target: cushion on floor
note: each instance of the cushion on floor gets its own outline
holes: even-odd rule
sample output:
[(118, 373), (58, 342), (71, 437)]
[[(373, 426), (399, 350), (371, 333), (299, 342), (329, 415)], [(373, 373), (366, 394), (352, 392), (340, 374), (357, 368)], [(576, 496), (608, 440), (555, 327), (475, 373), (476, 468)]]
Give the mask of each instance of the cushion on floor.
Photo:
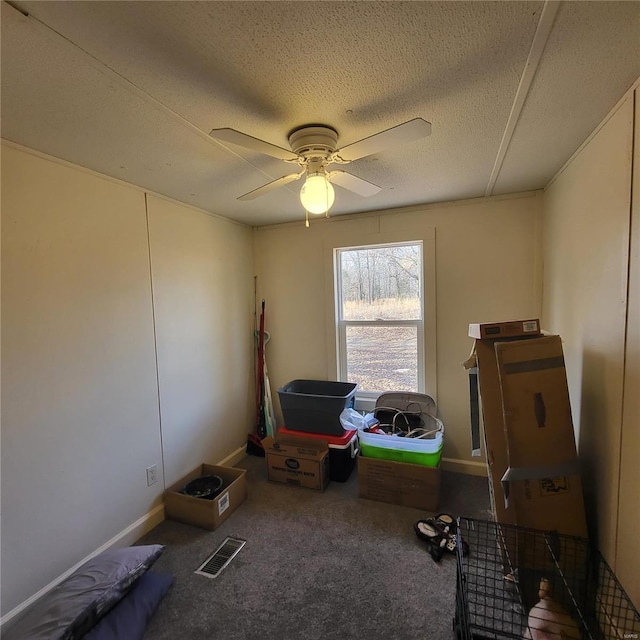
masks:
[(148, 622), (162, 599), (173, 583), (174, 579), (171, 574), (158, 573), (151, 570), (141, 576), (134, 584), (129, 593), (114, 606), (82, 640), (142, 640)]
[(137, 579), (144, 574), (164, 550), (164, 545), (141, 545), (105, 551), (85, 563), (70, 576), (36, 602), (15, 625), (3, 632), (3, 640), (74, 640), (82, 637), (127, 593)]

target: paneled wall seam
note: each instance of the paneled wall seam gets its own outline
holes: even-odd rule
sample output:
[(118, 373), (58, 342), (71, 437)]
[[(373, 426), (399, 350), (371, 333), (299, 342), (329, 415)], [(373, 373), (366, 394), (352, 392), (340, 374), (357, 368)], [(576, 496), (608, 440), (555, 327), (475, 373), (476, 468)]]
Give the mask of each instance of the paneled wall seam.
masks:
[(160, 449), (162, 464), (162, 476), (163, 488), (166, 488), (165, 465), (165, 452), (163, 438), (162, 420), (161, 397), (158, 360), (157, 332), (154, 295), (152, 261), (149, 218), (148, 197), (147, 191), (144, 194), (145, 216), (147, 239), (150, 290), (153, 336), (155, 365), (156, 383), (158, 406), (158, 417), (160, 444)]
[(622, 525), (620, 518), (621, 511), (620, 506), (620, 497), (622, 485), (624, 420), (625, 412), (625, 385), (627, 369), (627, 359), (629, 324), (630, 320), (629, 309), (632, 253), (633, 245), (633, 220), (634, 202), (635, 150), (637, 142), (637, 134), (638, 122), (635, 116), (638, 88), (631, 95), (633, 119), (631, 129), (630, 164), (628, 234), (627, 255), (626, 286), (626, 305), (623, 337), (621, 401), (619, 440), (619, 459), (617, 479), (617, 493), (618, 501), (616, 513), (616, 527), (614, 541), (614, 570), (618, 570), (618, 544), (619, 532)]

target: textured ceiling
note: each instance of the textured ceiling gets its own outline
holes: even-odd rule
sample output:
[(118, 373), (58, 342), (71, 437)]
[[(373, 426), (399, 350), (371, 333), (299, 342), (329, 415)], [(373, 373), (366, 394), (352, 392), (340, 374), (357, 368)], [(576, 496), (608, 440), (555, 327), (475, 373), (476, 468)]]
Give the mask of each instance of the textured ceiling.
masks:
[(338, 130), (340, 147), (419, 116), (433, 124), (431, 136), (352, 162), (346, 170), (383, 188), (367, 199), (336, 186), (335, 215), (543, 188), (640, 74), (640, 2), (330, 2), (171, 2), (2, 2), (1, 79), (1, 137), (253, 226), (302, 219), (298, 181), (250, 201), (237, 201), (238, 196), (292, 171), (291, 165), (209, 137), (210, 129), (230, 127), (288, 149), (287, 133), (306, 123), (325, 123)]

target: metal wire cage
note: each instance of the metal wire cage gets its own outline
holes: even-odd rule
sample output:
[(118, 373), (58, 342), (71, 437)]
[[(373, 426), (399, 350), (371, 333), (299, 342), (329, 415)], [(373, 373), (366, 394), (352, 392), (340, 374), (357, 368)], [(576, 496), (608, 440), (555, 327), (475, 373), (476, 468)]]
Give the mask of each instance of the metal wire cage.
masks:
[[(565, 640), (640, 640), (640, 615), (601, 554), (590, 546), (586, 539), (481, 520), (458, 518), (456, 601), (454, 630), (458, 640), (484, 639)], [(471, 553), (463, 556), (460, 537), (468, 543)]]

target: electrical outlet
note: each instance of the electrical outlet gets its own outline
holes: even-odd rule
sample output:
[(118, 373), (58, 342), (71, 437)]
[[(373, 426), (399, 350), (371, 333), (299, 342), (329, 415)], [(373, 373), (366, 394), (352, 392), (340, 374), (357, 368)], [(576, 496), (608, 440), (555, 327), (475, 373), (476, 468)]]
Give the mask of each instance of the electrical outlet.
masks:
[(147, 485), (150, 486), (156, 483), (157, 481), (157, 466), (154, 464), (146, 469), (147, 479)]

